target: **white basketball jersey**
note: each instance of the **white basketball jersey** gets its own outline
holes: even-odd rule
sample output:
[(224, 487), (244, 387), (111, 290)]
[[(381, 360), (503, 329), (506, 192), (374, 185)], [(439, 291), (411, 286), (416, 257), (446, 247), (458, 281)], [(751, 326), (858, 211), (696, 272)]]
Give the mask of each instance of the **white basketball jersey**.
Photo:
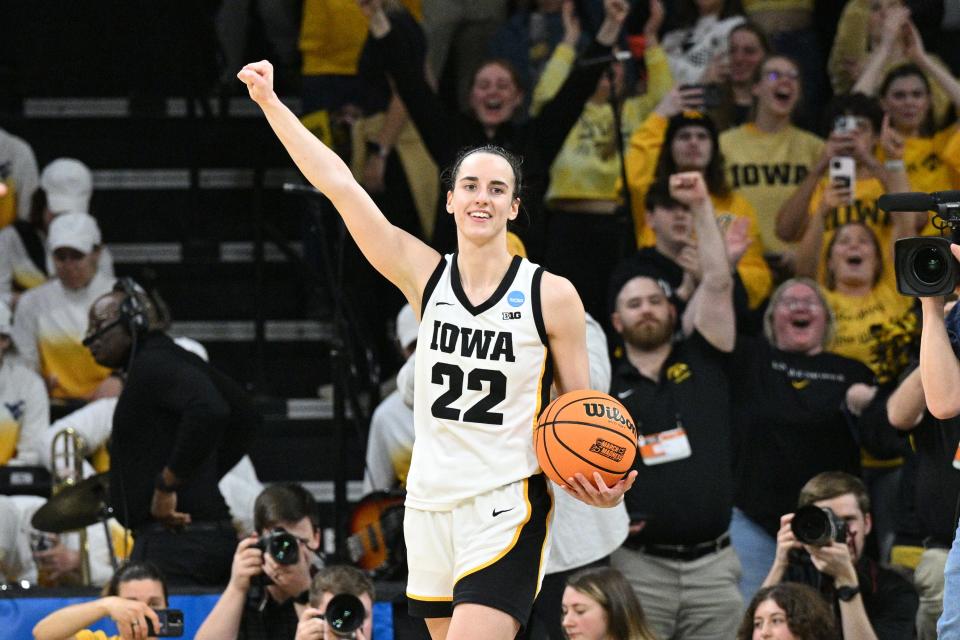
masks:
[(539, 469), (533, 446), (533, 433), (539, 413), (548, 401), (553, 372), (540, 305), (541, 268), (516, 256), (498, 288), (488, 300), (474, 307), (463, 291), (454, 253), (442, 260), (425, 288), (417, 346), (414, 407), (415, 439), (407, 486), (406, 505), (423, 510), (449, 510), (464, 500), (537, 473)]

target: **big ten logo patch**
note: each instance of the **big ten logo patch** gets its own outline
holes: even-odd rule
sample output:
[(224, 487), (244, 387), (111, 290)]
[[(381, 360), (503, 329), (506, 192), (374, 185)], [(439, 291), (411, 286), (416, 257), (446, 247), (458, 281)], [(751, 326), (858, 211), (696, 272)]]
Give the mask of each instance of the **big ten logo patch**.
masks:
[(668, 368), (666, 373), (667, 379), (676, 384), (678, 384), (687, 380), (692, 376), (689, 366), (685, 363), (676, 363)]
[(512, 312), (502, 312), (502, 320), (513, 320), (521, 318), (521, 311), (514, 311)]
[(596, 442), (590, 447), (590, 452), (598, 454), (611, 460), (619, 463), (623, 458), (626, 452), (626, 448), (614, 444), (601, 438), (597, 438)]

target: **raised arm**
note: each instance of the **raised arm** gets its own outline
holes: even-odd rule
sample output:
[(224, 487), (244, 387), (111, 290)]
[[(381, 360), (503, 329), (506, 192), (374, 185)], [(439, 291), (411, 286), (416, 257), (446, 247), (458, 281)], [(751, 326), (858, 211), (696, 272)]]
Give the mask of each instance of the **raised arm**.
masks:
[(900, 431), (909, 431), (915, 428), (922, 420), (926, 407), (926, 403), (921, 378), (920, 368), (916, 368), (902, 381), (886, 402), (886, 411), (889, 424)]
[(693, 326), (709, 343), (722, 352), (732, 352), (735, 340), (735, 321), (732, 298), (733, 280), (724, 242), (703, 177), (698, 171), (671, 175), (669, 181), (670, 193), (678, 201), (688, 206), (693, 215), (702, 273), (702, 278), (691, 301)]
[(33, 637), (37, 640), (67, 640), (102, 618), (109, 616), (115, 621), (123, 638), (134, 638), (138, 640), (146, 638), (146, 620), (150, 619), (155, 630), (160, 627), (159, 619), (154, 611), (142, 602), (111, 596), (79, 604), (69, 606), (51, 613), (40, 621), (33, 629)]
[(298, 119), (279, 99), (273, 89), (273, 67), (268, 61), (247, 64), (238, 74), (238, 78), (246, 84), (251, 98), (261, 107), (271, 127), (305, 177), (331, 201), (343, 219), (352, 237), (366, 258), (377, 271), (400, 289), (414, 308), (419, 312), (422, 290), (441, 257), (438, 253), (418, 239), (390, 223), (369, 196), (355, 180), (349, 168), (337, 155), (306, 129)]
[(950, 71), (926, 52), (920, 35), (914, 25), (908, 21), (905, 28), (905, 52), (908, 58), (918, 66), (942, 88), (956, 109), (960, 109), (960, 84)]
[[(921, 301), (923, 320), (920, 349), (920, 366), (922, 385), (926, 398), (928, 410), (936, 417), (942, 420), (948, 419), (960, 414), (960, 394), (956, 393), (960, 386), (960, 365), (949, 340), (946, 328), (942, 298), (924, 297)], [(950, 245), (955, 259), (960, 259), (960, 245)]]
[(883, 26), (881, 42), (868, 56), (861, 72), (851, 91), (874, 96), (882, 80), (885, 69), (895, 52), (897, 41), (902, 35), (906, 26), (909, 22), (909, 9), (901, 6), (887, 9)]

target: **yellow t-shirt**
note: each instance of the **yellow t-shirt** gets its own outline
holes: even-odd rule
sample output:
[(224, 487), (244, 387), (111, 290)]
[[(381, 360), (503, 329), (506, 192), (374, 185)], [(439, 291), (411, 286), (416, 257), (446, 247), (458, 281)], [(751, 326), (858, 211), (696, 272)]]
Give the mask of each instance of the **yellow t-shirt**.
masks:
[(915, 299), (900, 295), (895, 286), (882, 279), (866, 297), (852, 297), (837, 292), (824, 289), (825, 296), (835, 315), (835, 335), (829, 350), (840, 355), (860, 361), (872, 369), (880, 383), (893, 382), (908, 363), (911, 351), (919, 337), (919, 325), (915, 314), (910, 311)]
[(812, 11), (814, 7), (814, 0), (743, 0), (742, 5), (744, 10), (747, 15), (762, 11), (782, 11), (789, 10), (794, 11), (799, 10), (808, 11)]
[(775, 133), (762, 132), (752, 122), (721, 133), (719, 140), (720, 147), (725, 159), (725, 165), (730, 186), (743, 196), (755, 209), (760, 236), (767, 251), (782, 251), (792, 245), (779, 240), (775, 232), (777, 212), (806, 176), (821, 154), (824, 143), (819, 137), (792, 126)]
[[(299, 44), (302, 53), (303, 75), (355, 75), (360, 54), (367, 38), (368, 22), (355, 0), (305, 0)], [(403, 4), (412, 15), (419, 20), (422, 16), (420, 0), (401, 0)]]
[(112, 290), (113, 280), (98, 272), (85, 289), (75, 291), (66, 289), (57, 279), (51, 280), (24, 293), (19, 302), (15, 313), (13, 330), (14, 338), (24, 362), (38, 370), (45, 379), (56, 378), (58, 382), (49, 395), (56, 398), (86, 399), (109, 374), (110, 370), (97, 364), (87, 348), (81, 344), (87, 328), (89, 308), (98, 297)]
[(120, 640), (120, 636), (115, 635), (113, 636), (107, 636), (105, 632), (99, 631), (81, 630), (74, 636), (76, 640)]
[[(913, 191), (929, 192), (960, 189), (960, 125), (955, 124), (940, 131), (931, 137), (910, 137), (905, 140), (904, 161), (910, 186)], [(927, 224), (921, 235), (939, 235), (939, 231), (929, 222), (934, 214), (930, 213)], [(878, 146), (877, 156), (882, 161), (886, 159), (882, 147)]]
[[(895, 287), (895, 276), (892, 263), (893, 226), (890, 213), (879, 209), (876, 202), (886, 191), (884, 185), (877, 178), (856, 179), (853, 204), (842, 206), (830, 212), (826, 217), (824, 234), (818, 273), (818, 281), (825, 285), (827, 250), (836, 229), (844, 224), (855, 221), (864, 222), (875, 234), (879, 243), (883, 267), (882, 280)], [(811, 217), (815, 216), (828, 178), (824, 178), (818, 184), (810, 202), (809, 211)]]

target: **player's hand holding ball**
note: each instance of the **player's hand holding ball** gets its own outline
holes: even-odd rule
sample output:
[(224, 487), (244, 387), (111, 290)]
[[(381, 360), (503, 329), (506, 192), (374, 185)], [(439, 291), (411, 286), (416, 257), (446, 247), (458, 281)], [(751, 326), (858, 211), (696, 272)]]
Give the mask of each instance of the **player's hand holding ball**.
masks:
[(632, 469), (637, 452), (637, 432), (633, 420), (621, 403), (605, 393), (589, 390), (580, 390), (564, 394), (555, 399), (541, 414), (534, 436), (535, 451), (541, 467), (547, 476), (571, 495), (588, 504), (599, 507), (612, 507), (619, 503), (624, 493), (633, 485), (637, 472)]

